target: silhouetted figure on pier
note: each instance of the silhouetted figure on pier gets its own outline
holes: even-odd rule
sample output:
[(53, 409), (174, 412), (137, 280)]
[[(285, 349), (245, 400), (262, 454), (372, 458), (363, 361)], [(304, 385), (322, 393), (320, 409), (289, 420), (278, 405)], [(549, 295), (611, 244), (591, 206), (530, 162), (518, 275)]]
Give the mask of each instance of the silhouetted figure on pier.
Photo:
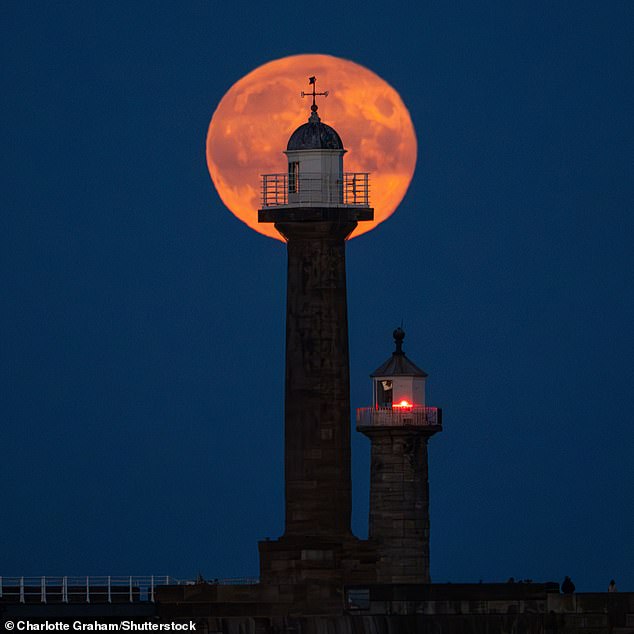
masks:
[(564, 580), (561, 585), (561, 592), (566, 595), (574, 594), (575, 590), (575, 585), (569, 576), (566, 576)]

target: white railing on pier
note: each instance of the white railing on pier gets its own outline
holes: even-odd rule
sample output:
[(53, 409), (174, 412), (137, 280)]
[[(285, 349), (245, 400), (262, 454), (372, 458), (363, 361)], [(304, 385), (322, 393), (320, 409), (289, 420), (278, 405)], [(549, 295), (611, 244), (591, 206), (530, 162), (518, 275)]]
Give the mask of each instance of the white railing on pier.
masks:
[(411, 407), (374, 407), (358, 408), (356, 415), (357, 427), (388, 426), (396, 427), (415, 426), (442, 426), (442, 409), (433, 407), (413, 406)]
[(0, 602), (41, 603), (121, 603), (154, 602), (156, 589), (164, 586), (206, 584), (227, 585), (250, 585), (259, 583), (259, 579), (250, 577), (214, 579), (210, 580), (183, 580), (168, 576), (153, 576), (62, 576), (14, 577), (0, 576)]
[(288, 172), (262, 175), (261, 202), (263, 208), (287, 205), (298, 205), (317, 204), (357, 206), (367, 207), (369, 203), (369, 173), (344, 173), (341, 178), (333, 178), (330, 174), (308, 173), (289, 176)]

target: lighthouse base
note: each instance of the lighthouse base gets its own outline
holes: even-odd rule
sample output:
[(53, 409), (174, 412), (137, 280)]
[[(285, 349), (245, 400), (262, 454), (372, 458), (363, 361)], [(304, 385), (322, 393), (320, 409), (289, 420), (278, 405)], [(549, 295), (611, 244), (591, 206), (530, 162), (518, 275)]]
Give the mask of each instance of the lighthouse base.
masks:
[(275, 541), (259, 541), (260, 567), (260, 583), (278, 586), (280, 595), (285, 597), (294, 606), (301, 606), (305, 608), (317, 602), (323, 605), (328, 604), (334, 609), (342, 609), (344, 585), (365, 584), (377, 582), (376, 574), (378, 558), (375, 546), (369, 542), (350, 536), (339, 539), (333, 538), (302, 536), (285, 536)]

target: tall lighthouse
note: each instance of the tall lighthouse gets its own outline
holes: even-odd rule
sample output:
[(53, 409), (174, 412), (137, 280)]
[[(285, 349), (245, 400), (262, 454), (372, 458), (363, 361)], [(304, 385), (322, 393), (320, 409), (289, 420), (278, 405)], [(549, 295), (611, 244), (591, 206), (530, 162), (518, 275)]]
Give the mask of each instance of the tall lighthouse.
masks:
[(262, 206), (258, 213), (259, 223), (272, 223), (286, 241), (288, 255), (286, 321), (285, 418), (285, 533), (278, 541), (260, 543), (261, 579), (296, 584), (312, 577), (337, 576), (349, 556), (348, 545), (354, 542), (351, 532), (350, 413), (348, 330), (346, 286), (345, 242), (358, 223), (373, 220), (373, 210), (368, 204), (368, 173), (346, 173), (343, 166), (345, 150), (339, 134), (319, 118), (316, 97), (328, 94), (316, 92), (316, 78), (310, 77), (313, 92), (301, 95), (313, 98), (309, 120), (291, 134), (286, 149), (287, 169), (284, 173), (262, 175)]

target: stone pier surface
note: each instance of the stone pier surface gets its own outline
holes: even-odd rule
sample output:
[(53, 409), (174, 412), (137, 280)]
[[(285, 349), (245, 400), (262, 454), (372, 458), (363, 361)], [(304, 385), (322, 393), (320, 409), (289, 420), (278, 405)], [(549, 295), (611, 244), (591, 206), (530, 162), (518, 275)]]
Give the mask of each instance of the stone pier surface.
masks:
[(554, 634), (634, 634), (634, 593), (584, 593), (568, 596), (560, 594), (558, 583), (504, 583), (500, 584), (378, 584), (343, 588), (337, 611), (328, 613), (294, 613), (288, 610), (290, 598), (283, 588), (252, 586), (234, 587), (204, 586), (161, 588), (157, 610), (161, 620), (183, 620), (189, 615), (197, 615), (199, 631), (229, 634), (304, 634)]
[[(117, 603), (95, 600), (89, 603), (79, 594), (66, 604), (57, 596), (51, 596), (47, 603), (41, 602), (36, 594), (28, 593), (31, 599), (23, 603), (14, 595), (0, 595), (0, 629), (8, 631), (5, 623), (53, 621), (72, 624), (79, 619), (84, 624), (134, 622), (141, 628), (150, 622), (157, 631), (159, 625), (175, 623), (188, 626), (192, 620), (198, 634), (554, 634), (634, 634), (634, 592), (560, 594), (558, 583), (442, 584), (376, 584), (347, 586), (340, 589), (338, 603), (333, 601), (328, 610), (312, 610), (301, 614), (295, 611), (292, 602), (295, 595), (288, 587), (263, 584), (237, 585), (198, 582), (157, 588), (156, 600)], [(316, 588), (308, 587), (307, 592), (317, 592)]]

